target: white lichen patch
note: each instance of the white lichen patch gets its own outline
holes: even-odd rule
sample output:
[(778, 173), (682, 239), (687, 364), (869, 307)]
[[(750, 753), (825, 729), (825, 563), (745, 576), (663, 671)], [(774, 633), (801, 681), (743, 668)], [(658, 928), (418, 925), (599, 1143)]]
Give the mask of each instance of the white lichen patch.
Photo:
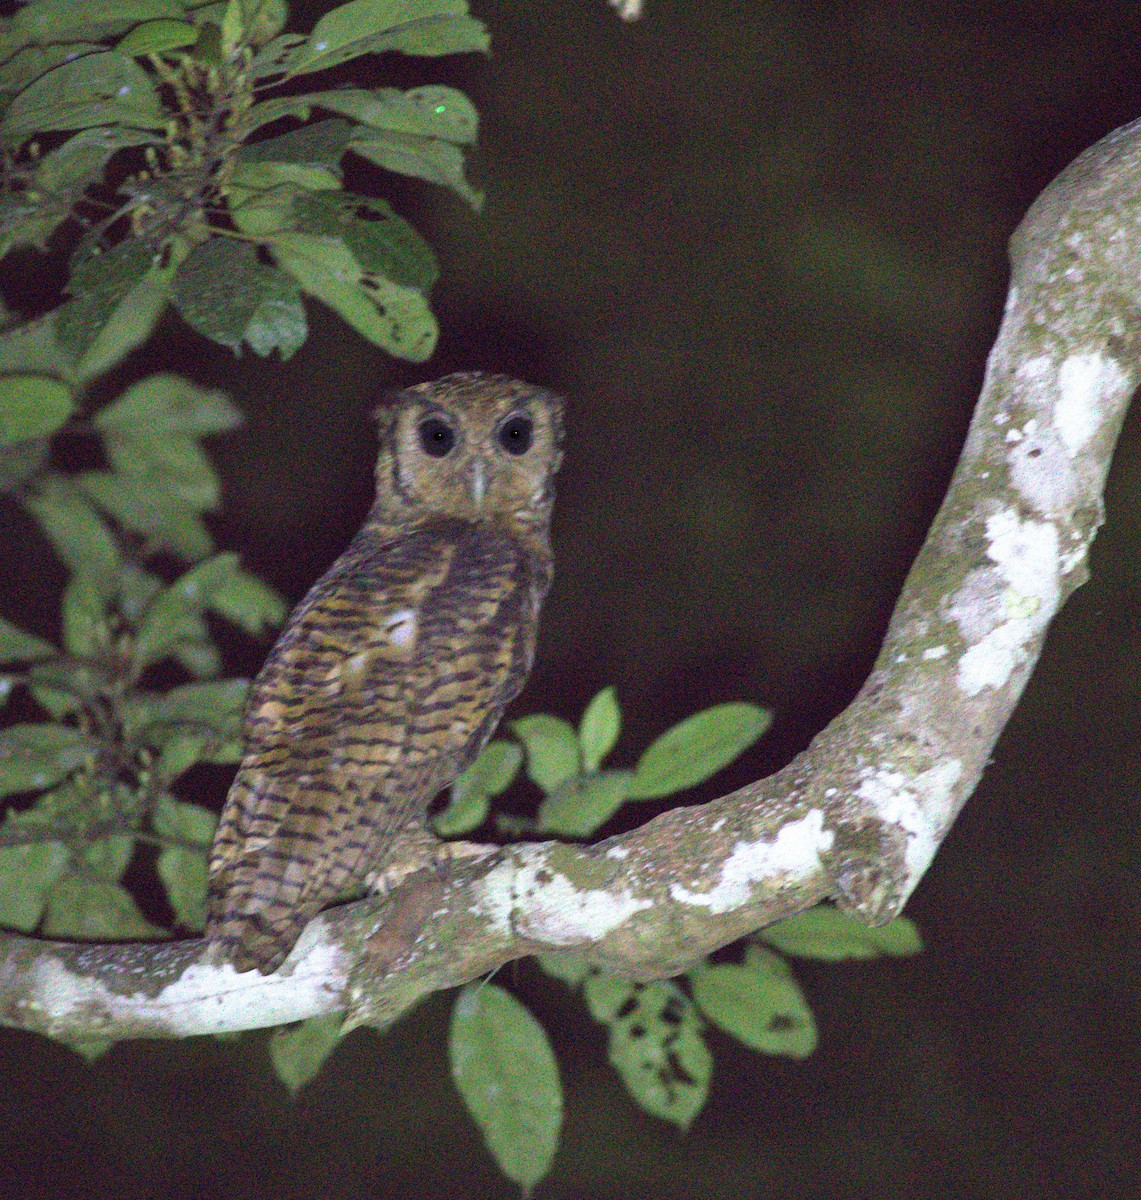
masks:
[(617, 893), (601, 889), (580, 888), (563, 873), (552, 869), (549, 864), (549, 849), (542, 846), (516, 848), (515, 863), (508, 861), (491, 870), (479, 885), (472, 911), (489, 918), (501, 932), (517, 931), (551, 945), (569, 945), (598, 940), (642, 910), (652, 906), (651, 899), (638, 897), (627, 888)]
[(975, 696), (985, 687), (1000, 688), (1029, 653), (1028, 647), (1054, 615), (1059, 601), (1060, 554), (1057, 530), (1053, 523), (1021, 519), (1016, 512), (1007, 509), (986, 519), (987, 555), (996, 567), (970, 573), (948, 608), (969, 646), (959, 661), (958, 683), (966, 695)]
[(803, 817), (789, 822), (780, 829), (775, 838), (748, 842), (740, 840), (722, 867), (718, 880), (710, 890), (692, 890), (677, 882), (670, 885), (670, 895), (675, 901), (707, 908), (714, 914), (733, 910), (752, 899), (755, 885), (762, 882), (778, 885), (792, 877), (804, 877), (819, 867), (819, 854), (830, 848), (835, 836), (823, 827), (823, 812), (814, 808)]
[(926, 661), (934, 661), (944, 658), (949, 652), (949, 648), (944, 644), (925, 649), (922, 654), (922, 659)]
[(1094, 435), (1109, 412), (1123, 400), (1130, 387), (1129, 378), (1116, 360), (1096, 351), (1069, 355), (1062, 363), (1058, 372), (1058, 386), (1053, 415), (1054, 425), (1070, 457), (1077, 455)]
[[(332, 958), (341, 956), (341, 951), (322, 936), (310, 941), (307, 951), (297, 947), (291, 957), (295, 969), (268, 978), (255, 971), (239, 975), (230, 964), (193, 963), (155, 996), (141, 986), (139, 992), (124, 992), (121, 977), (115, 990), (90, 975), (71, 970), (59, 960), (47, 955), (35, 965), (28, 1001), (52, 1023), (62, 1029), (91, 1026), (93, 1020), (105, 1020), (109, 1032), (126, 1027), (146, 1026), (172, 1036), (188, 1036), (274, 1026), (335, 1010), (345, 978)], [(150, 984), (149, 972), (139, 985)]]
[(885, 822), (903, 830), (907, 836), (906, 862), (908, 875), (904, 885), (908, 894), (926, 871), (955, 813), (956, 799), (954, 788), (962, 774), (962, 763), (953, 757), (913, 777), (889, 768), (869, 768), (864, 772), (856, 794)]

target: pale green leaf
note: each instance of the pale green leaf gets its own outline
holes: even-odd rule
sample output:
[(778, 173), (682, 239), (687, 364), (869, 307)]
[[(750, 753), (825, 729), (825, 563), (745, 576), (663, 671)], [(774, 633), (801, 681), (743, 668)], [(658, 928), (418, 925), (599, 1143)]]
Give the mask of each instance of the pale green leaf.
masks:
[(199, 933), (205, 927), (207, 890), (207, 855), (217, 823), (217, 815), (197, 805), (181, 802), (164, 793), (159, 798), (152, 816), (152, 824), (159, 835), (195, 845), (176, 845), (164, 847), (158, 855), (156, 869), (179, 923), (189, 929)]
[(135, 436), (155, 433), (200, 436), (232, 430), (242, 423), (242, 414), (220, 390), (200, 388), (179, 375), (161, 373), (149, 376), (134, 385), (96, 415), (93, 422), (103, 432), (116, 432), (123, 436)]
[(80, 856), (82, 862), (87, 869), (104, 880), (112, 882), (120, 882), (134, 852), (134, 838), (127, 835), (112, 835), (97, 840), (84, 848)]
[(171, 481), (160, 476), (140, 477), (110, 472), (88, 472), (77, 477), (76, 482), (96, 503), (124, 526), (147, 537), (148, 551), (164, 548), (192, 562), (211, 554), (215, 546), (212, 537), (193, 506), (172, 490)]
[(328, 12), (314, 27), (308, 38), (287, 57), (286, 65), (289, 76), (326, 69), (363, 54), (394, 50), (410, 54), (437, 55), (469, 50), (487, 50), (488, 40), (483, 24), (467, 16), (467, 0), (353, 0)]
[[(241, 164), (272, 162), (335, 168), (354, 134), (354, 127), (351, 122), (337, 118), (312, 122), (293, 130), (252, 143), (245, 144), (238, 153), (237, 162)], [(254, 128), (287, 115), (308, 117), (310, 96), (276, 98), (257, 105), (251, 110), (250, 119)]]
[(672, 794), (703, 782), (731, 762), (756, 741), (771, 723), (771, 713), (750, 703), (727, 703), (702, 711), (679, 723), (656, 740), (641, 757), (637, 765), (630, 793), (630, 799), (650, 799)]
[(342, 1013), (331, 1013), (310, 1018), (290, 1026), (279, 1026), (272, 1031), (269, 1044), (270, 1057), (275, 1074), (293, 1096), (316, 1076), (340, 1040), (343, 1018)]
[(208, 735), (198, 734), (175, 734), (165, 744), (154, 766), (154, 771), (159, 778), (169, 783), (203, 759), (207, 743), (211, 740)]
[(562, 782), (580, 773), (580, 753), (578, 740), (573, 725), (561, 718), (545, 714), (537, 714), (512, 721), (511, 729), (523, 744), (526, 752), (528, 775), (544, 792), (551, 792)]
[(46, 374), (69, 378), (73, 363), (72, 357), (57, 338), (56, 321), (57, 308), (42, 318), (13, 326), (0, 332), (0, 372), (7, 374)]
[(591, 973), (593, 969), (586, 959), (574, 952), (563, 951), (538, 954), (534, 956), (537, 965), (547, 974), (558, 979), (572, 988), (582, 985)]
[(93, 657), (107, 651), (109, 639), (109, 629), (107, 621), (107, 599), (86, 571), (73, 574), (65, 588), (62, 601), (63, 642), (67, 652), (80, 658)]
[(0, 617), (0, 662), (32, 661), (50, 658), (58, 654), (58, 650), (50, 643), (24, 631)]
[(44, 44), (81, 41), (85, 39), (98, 40), (115, 36), (137, 24), (154, 20), (183, 18), (184, 8), (178, 0), (49, 0), (33, 0), (19, 10), (14, 20), (14, 32), (21, 41)]
[(201, 736), (218, 743), (240, 738), (242, 717), (250, 683), (245, 679), (235, 679), (182, 685), (158, 696), (148, 697), (145, 736), (151, 745), (162, 747), (175, 738), (188, 735)]
[(483, 823), (486, 818), (491, 797), (504, 791), (515, 778), (522, 760), (522, 751), (516, 744), (499, 740), (489, 742), (476, 760), (451, 786), (448, 806), (434, 817), (433, 824), (436, 832), (441, 836), (449, 837), (468, 833)]
[(469, 186), (464, 173), (464, 155), (458, 146), (448, 141), (409, 134), (368, 129), (362, 127), (350, 144), (350, 149), (372, 162), (389, 170), (447, 187), (454, 191), (477, 212), (481, 209), (485, 195)]
[(220, 501), (221, 486), (219, 477), (195, 437), (177, 433), (160, 433), (153, 429), (146, 431), (134, 430), (124, 434), (117, 431), (105, 434), (105, 447), (116, 472), (140, 480), (162, 492), (164, 500), (175, 499), (197, 511), (215, 509)]
[(601, 972), (592, 972), (586, 976), (583, 982), (584, 999), (593, 1018), (600, 1023), (610, 1024), (634, 997), (638, 984)]
[(584, 769), (589, 772), (597, 771), (601, 763), (613, 749), (618, 739), (621, 726), (620, 712), (614, 687), (607, 687), (596, 694), (587, 705), (580, 722), (578, 733)]
[(900, 917), (883, 927), (873, 928), (830, 905), (819, 905), (760, 931), (757, 936), (768, 942), (784, 954), (827, 961), (876, 958), (882, 955), (907, 956), (919, 953), (924, 947), (913, 921)]
[(81, 382), (87, 382), (105, 374), (123, 358), (149, 338), (168, 301), (170, 280), (177, 266), (177, 258), (173, 256), (166, 266), (153, 265), (114, 307), (84, 350), (75, 367), (75, 376)]
[(198, 31), (191, 23), (175, 20), (154, 20), (137, 26), (121, 39), (115, 47), (120, 53), (135, 57), (164, 52), (194, 45), (198, 39)]
[(298, 286), (293, 279), (278, 269), (267, 267), (263, 264), (264, 272), (261, 285), (261, 299), (245, 330), (245, 340), (258, 356), (265, 357), (277, 349), (283, 362), (287, 361), (305, 342), (308, 332), (307, 319)]
[(299, 232), (341, 238), (365, 273), (375, 273), (397, 284), (426, 293), (438, 278), (439, 268), (434, 252), (409, 223), (397, 215), (386, 202), (351, 193), (326, 191), (295, 196), (293, 204), (295, 227)]
[(58, 878), (49, 891), (41, 930), (45, 937), (73, 940), (118, 941), (151, 940), (170, 937), (169, 931), (147, 921), (128, 892), (120, 884), (68, 874)]
[(294, 47), (306, 41), (305, 35), (296, 34), (282, 34), (269, 41), (254, 57), (251, 67), (251, 73), (256, 81), (271, 75), (284, 74), (286, 60)]
[(573, 838), (587, 837), (612, 817), (628, 796), (633, 774), (628, 771), (607, 771), (576, 775), (564, 780), (549, 793), (539, 807), (538, 822), (539, 830)]
[(0, 847), (0, 925), (29, 933), (39, 924), (44, 908), (47, 893), (66, 867), (70, 859), (70, 853), (66, 846), (56, 841)]
[(33, 664), (29, 672), (30, 681), (29, 688), (36, 701), (58, 720), (67, 715), (81, 710), (84, 706), (84, 698), (95, 694), (95, 681), (89, 667), (63, 658), (53, 658)]
[[(392, 88), (370, 90), (355, 88), (338, 89), (267, 101), (253, 109), (251, 117), (259, 125), (288, 114), (306, 117), (309, 107), (319, 107), (373, 128), (462, 144), (474, 143), (478, 130), (478, 115), (475, 107), (465, 94), (447, 86), (425, 86), (405, 92)], [(255, 152), (259, 158), (279, 158), (287, 161), (336, 162), (353, 135), (367, 136), (367, 131), (355, 130), (350, 121), (323, 121), (247, 148), (242, 157)], [(292, 153), (266, 153), (272, 142), (291, 147), (294, 139), (299, 146), (323, 146), (325, 156), (301, 158)], [(313, 132), (306, 136), (306, 130), (323, 130), (319, 136)]]
[(97, 126), (82, 130), (39, 159), (32, 184), (37, 192), (53, 193), (65, 201), (64, 212), (70, 213), (70, 203), (74, 196), (99, 180), (108, 161), (120, 149), (162, 141), (161, 135), (119, 126)]
[(695, 1001), (705, 1015), (723, 1030), (751, 1048), (765, 1053), (801, 1059), (812, 1053), (817, 1043), (817, 1033), (813, 1015), (787, 964), (777, 955), (751, 947), (744, 964), (703, 965), (688, 972)]
[(56, 379), (34, 375), (0, 377), (0, 442), (9, 443), (53, 435), (66, 421), (74, 408), (70, 389)]
[(546, 1176), (558, 1146), (562, 1116), (562, 1095), (557, 1066), (547, 1035), (529, 1011), (511, 995), (492, 984), (480, 983), (463, 988), (454, 1003), (448, 1041), (452, 1076), (464, 1102), (503, 1174), (528, 1191)]
[(35, 491), (26, 494), (22, 501), (32, 514), (64, 563), (72, 573), (86, 573), (106, 597), (111, 598), (115, 594), (121, 555), (111, 531), (86, 500), (73, 482), (57, 474), (41, 479)]
[(431, 356), (438, 334), (438, 327), (423, 295), (418, 291), (365, 272), (341, 239), (289, 232), (274, 235), (270, 247), (280, 266), (296, 278), (302, 289), (329, 306), (364, 337), (396, 356), (418, 362)]
[(5, 107), (15, 95), (22, 91), (35, 80), (64, 63), (75, 60), (85, 54), (105, 51), (106, 47), (97, 43), (71, 40), (66, 44), (26, 45), (0, 65), (0, 107)]
[(632, 1098), (644, 1109), (687, 1130), (704, 1105), (712, 1071), (712, 1058), (701, 1034), (702, 1023), (692, 1003), (676, 984), (666, 980), (638, 986), (630, 1004), (612, 1020), (608, 1057), (621, 1076)]
[(84, 1059), (85, 1063), (89, 1065), (95, 1062), (117, 1044), (114, 1039), (87, 1037), (79, 1037), (73, 1038), (56, 1036), (52, 1039), (61, 1043)]
[(84, 55), (53, 69), (37, 79), (15, 97), (9, 106), (0, 125), (0, 139), (10, 146), (15, 146), (32, 136), (46, 131), (79, 129), (112, 124), (148, 129), (163, 129), (168, 117), (146, 72), (127, 55), (114, 51)]

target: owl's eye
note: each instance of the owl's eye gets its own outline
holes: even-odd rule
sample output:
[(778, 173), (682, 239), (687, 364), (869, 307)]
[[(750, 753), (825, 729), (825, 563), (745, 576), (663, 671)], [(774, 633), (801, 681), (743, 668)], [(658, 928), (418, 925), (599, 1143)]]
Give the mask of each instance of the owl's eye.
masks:
[(438, 458), (445, 457), (451, 450), (455, 444), (456, 437), (451, 427), (444, 421), (436, 417), (428, 417), (419, 424), (418, 431), (420, 443), (424, 451), (430, 456)]
[(528, 415), (518, 414), (507, 419), (498, 430), (498, 440), (503, 449), (513, 455), (521, 455), (529, 449), (533, 440), (533, 421)]

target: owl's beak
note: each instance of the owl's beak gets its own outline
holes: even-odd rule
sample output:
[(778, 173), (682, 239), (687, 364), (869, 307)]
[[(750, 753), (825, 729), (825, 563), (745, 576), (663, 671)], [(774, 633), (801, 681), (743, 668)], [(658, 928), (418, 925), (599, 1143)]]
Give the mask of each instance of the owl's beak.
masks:
[(477, 512), (482, 510), (486, 494), (488, 481), (488, 468), (484, 460), (477, 458), (472, 465), (470, 485), (472, 498)]

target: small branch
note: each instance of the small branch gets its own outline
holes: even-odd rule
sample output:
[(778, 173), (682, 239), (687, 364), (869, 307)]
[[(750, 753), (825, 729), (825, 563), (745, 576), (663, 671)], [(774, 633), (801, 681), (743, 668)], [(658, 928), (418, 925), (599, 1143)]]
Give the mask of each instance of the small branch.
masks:
[(212, 963), (203, 943), (77, 947), (10, 936), (0, 941), (0, 1020), (61, 1037), (171, 1036), (254, 1027), (345, 1009), (350, 1023), (387, 1024), (419, 998), (537, 950), (572, 949), (614, 973), (647, 979), (676, 973), (715, 948), (830, 896), (872, 922), (892, 918), (916, 886), (978, 779), (1040, 653), (1050, 621), (1087, 574), (1087, 551), (1103, 516), (1101, 494), (1141, 358), (1141, 124), (1118, 131), (1081, 156), (1039, 197), (1011, 241), (1013, 277), (1002, 327), (988, 363), (983, 390), (950, 490), (905, 585), (872, 674), (854, 702), (780, 773), (703, 806), (676, 809), (627, 834), (587, 847), (547, 842), (485, 849), (442, 871), (423, 870), (425, 847), (409, 847), (410, 873), (387, 898), (333, 909), (312, 923), (279, 974), (266, 978)]

